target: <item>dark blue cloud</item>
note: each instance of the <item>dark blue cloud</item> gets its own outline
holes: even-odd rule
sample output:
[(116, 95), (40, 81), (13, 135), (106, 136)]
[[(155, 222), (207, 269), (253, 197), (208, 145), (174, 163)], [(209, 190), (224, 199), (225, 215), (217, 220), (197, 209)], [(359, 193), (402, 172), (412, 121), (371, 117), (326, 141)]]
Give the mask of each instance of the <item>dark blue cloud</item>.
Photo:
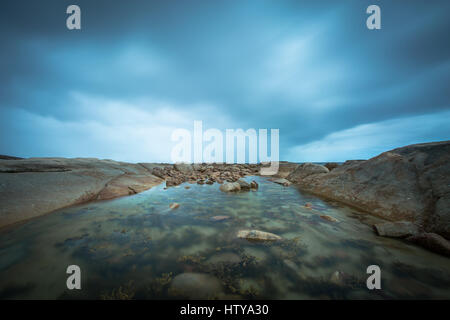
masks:
[[(375, 1), (237, 1), (32, 1), (8, 1), (2, 3), (0, 15), (0, 36), (2, 40), (0, 55), (0, 99), (1, 130), (0, 153), (28, 156), (87, 156), (108, 157), (134, 161), (169, 160), (169, 149), (161, 146), (156, 140), (170, 144), (170, 128), (189, 125), (194, 120), (203, 120), (206, 127), (227, 128), (280, 128), (280, 158), (307, 159), (301, 152), (345, 136), (345, 144), (353, 144), (346, 132), (378, 134), (376, 129), (391, 130), (392, 141), (383, 133), (384, 141), (362, 147), (359, 137), (354, 137), (359, 149), (351, 153), (346, 148), (334, 149), (336, 159), (373, 156), (381, 149), (391, 148), (393, 140), (400, 145), (431, 139), (449, 139), (449, 129), (435, 124), (449, 117), (450, 47), (448, 36), (450, 21), (446, 16), (450, 8), (449, 1), (376, 1), (382, 11), (382, 30), (370, 31), (365, 26), (366, 8)], [(66, 6), (77, 3), (82, 9), (82, 30), (70, 31), (65, 28)], [(433, 135), (408, 133), (412, 122), (424, 120), (416, 125), (433, 127)], [(145, 142), (148, 153), (135, 151), (139, 144)], [(119, 128), (127, 139), (113, 135)], [(138, 142), (130, 144), (128, 140), (138, 138)], [(153, 136), (145, 139), (145, 132)]]

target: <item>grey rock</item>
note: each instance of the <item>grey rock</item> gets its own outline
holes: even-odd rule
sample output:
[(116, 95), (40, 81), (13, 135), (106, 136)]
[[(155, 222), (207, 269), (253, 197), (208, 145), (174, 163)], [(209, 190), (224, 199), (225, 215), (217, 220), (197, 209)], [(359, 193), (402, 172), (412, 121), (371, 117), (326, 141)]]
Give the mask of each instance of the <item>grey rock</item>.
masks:
[(410, 236), (415, 235), (419, 233), (419, 228), (414, 224), (410, 222), (406, 221), (400, 221), (396, 222), (388, 222), (379, 224), (375, 224), (374, 227), (376, 231), (379, 236), (399, 238), (404, 238)]

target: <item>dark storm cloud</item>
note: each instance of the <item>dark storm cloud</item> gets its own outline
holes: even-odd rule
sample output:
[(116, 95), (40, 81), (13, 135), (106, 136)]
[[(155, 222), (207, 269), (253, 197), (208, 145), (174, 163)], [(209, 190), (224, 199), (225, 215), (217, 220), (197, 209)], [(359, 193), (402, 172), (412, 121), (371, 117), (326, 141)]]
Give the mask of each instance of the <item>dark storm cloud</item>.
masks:
[[(367, 123), (373, 135), (377, 133), (373, 126), (391, 130), (391, 137), (402, 136), (398, 143), (413, 143), (417, 140), (448, 139), (450, 130), (443, 126), (435, 126), (449, 111), (450, 45), (447, 39), (450, 23), (447, 15), (450, 4), (446, 1), (378, 1), (382, 11), (382, 30), (370, 31), (365, 27), (366, 8), (374, 1), (160, 1), (7, 1), (3, 3), (0, 18), (2, 49), (0, 53), (0, 89), (1, 139), (0, 152), (28, 156), (44, 155), (122, 157), (119, 143), (129, 143), (112, 139), (110, 149), (95, 135), (101, 132), (105, 135), (123, 125), (123, 119), (134, 125), (120, 129), (132, 137), (141, 119), (151, 115), (164, 117), (155, 122), (165, 124), (158, 139), (149, 139), (149, 148), (158, 148), (154, 142), (161, 139), (170, 142), (170, 122), (186, 125), (170, 118), (205, 120), (205, 126), (221, 128), (280, 128), (281, 158), (297, 159), (292, 150), (301, 151), (301, 146), (340, 137), (346, 129), (361, 133)], [(69, 4), (78, 4), (82, 11), (82, 31), (70, 31), (65, 28), (65, 10)], [(391, 125), (392, 120), (411, 128), (411, 118), (421, 122), (416, 125), (434, 127), (432, 134), (426, 132), (404, 135), (401, 125)], [(361, 146), (358, 155), (371, 156), (381, 148), (390, 146), (389, 142), (379, 141), (377, 146)], [(353, 155), (335, 149), (336, 158)], [(128, 160), (141, 160), (146, 154), (137, 153)], [(69, 152), (64, 141), (72, 141), (73, 148)], [(84, 132), (91, 124), (91, 135)], [(165, 153), (160, 159), (169, 160)], [(161, 111), (170, 110), (170, 115)], [(56, 141), (54, 135), (62, 137)]]

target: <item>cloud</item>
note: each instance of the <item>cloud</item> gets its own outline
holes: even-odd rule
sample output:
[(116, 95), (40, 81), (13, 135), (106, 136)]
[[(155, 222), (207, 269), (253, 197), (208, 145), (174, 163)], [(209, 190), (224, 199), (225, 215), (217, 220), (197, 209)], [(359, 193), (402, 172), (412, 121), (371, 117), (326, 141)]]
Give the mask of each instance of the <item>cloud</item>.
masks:
[(361, 125), (348, 129), (331, 133), (322, 139), (307, 144), (296, 146), (290, 149), (288, 159), (292, 161), (305, 162), (317, 162), (336, 161), (341, 162), (353, 159), (368, 159), (385, 151), (399, 147), (411, 144), (439, 141), (444, 137), (450, 139), (450, 111), (446, 111), (427, 115), (395, 119), (379, 122)]

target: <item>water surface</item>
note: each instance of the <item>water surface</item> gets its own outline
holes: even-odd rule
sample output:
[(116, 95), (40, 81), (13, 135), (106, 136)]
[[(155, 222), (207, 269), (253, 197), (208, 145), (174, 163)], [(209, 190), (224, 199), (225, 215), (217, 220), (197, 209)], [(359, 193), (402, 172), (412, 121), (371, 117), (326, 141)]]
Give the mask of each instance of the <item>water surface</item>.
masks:
[[(186, 184), (166, 189), (161, 185), (140, 194), (107, 201), (91, 203), (61, 210), (0, 233), (0, 299), (154, 299), (194, 298), (207, 299), (444, 299), (450, 298), (450, 260), (399, 240), (377, 237), (370, 226), (380, 220), (358, 211), (299, 192), (295, 187), (283, 187), (260, 177), (246, 177), (248, 181), (255, 179), (259, 184), (259, 190), (234, 194), (221, 193), (218, 184), (206, 185)], [(236, 237), (236, 233), (243, 229), (256, 229), (274, 233), (282, 237), (282, 242), (250, 242)], [(366, 267), (375, 264), (382, 269), (382, 290), (368, 290), (366, 286)], [(66, 286), (66, 267), (74, 264), (81, 267), (82, 290), (68, 290)], [(339, 220), (335, 223), (323, 219), (320, 215), (327, 215)], [(221, 215), (230, 217), (222, 221), (215, 221), (210, 218)], [(168, 205), (179, 202), (179, 208), (171, 210)], [(313, 208), (304, 207), (309, 202)]]

